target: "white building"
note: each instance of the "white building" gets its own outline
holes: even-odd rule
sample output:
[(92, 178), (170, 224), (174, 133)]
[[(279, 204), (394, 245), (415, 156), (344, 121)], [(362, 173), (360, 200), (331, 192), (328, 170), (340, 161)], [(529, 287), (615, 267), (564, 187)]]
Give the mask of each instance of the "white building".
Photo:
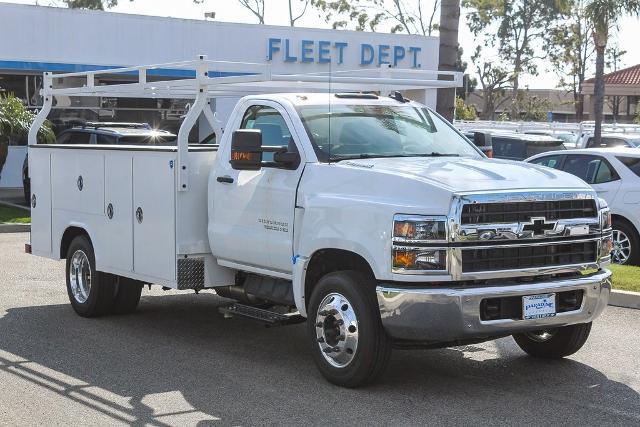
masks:
[[(386, 66), (436, 70), (438, 62), (438, 39), (433, 37), (229, 23), (122, 14), (108, 12), (0, 3), (0, 91), (12, 92), (24, 99), (30, 107), (36, 108), (42, 103), (39, 94), (43, 71), (60, 72), (82, 71), (195, 59), (198, 54), (206, 54), (210, 60), (271, 64), (274, 72), (332, 72)], [(96, 99), (59, 99), (50, 117), (59, 128), (67, 127), (77, 119), (90, 120), (143, 121), (174, 129), (187, 104), (158, 100)], [(21, 170), (25, 147), (10, 147), (9, 158), (0, 179), (0, 187), (22, 187)], [(214, 106), (223, 122), (236, 100), (219, 99)], [(413, 98), (435, 106), (435, 89), (411, 94)], [(177, 73), (173, 70), (158, 70), (157, 78), (184, 77), (192, 72)], [(110, 75), (111, 80), (127, 80), (127, 76)], [(201, 121), (200, 134), (209, 133)], [(101, 82), (108, 85), (108, 78)]]

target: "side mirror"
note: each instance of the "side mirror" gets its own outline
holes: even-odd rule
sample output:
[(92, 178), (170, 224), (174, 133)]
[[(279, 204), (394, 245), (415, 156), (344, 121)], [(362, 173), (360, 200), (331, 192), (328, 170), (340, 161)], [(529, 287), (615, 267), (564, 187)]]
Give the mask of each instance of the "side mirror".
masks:
[(473, 141), (476, 146), (482, 150), (487, 157), (492, 158), (493, 156), (492, 141), (492, 137), (491, 133), (487, 132), (474, 132), (474, 136)]
[(289, 152), (285, 147), (280, 151), (276, 151), (274, 154), (274, 162), (280, 166), (285, 168), (293, 170), (297, 169), (301, 161), (300, 156), (297, 152)]
[(238, 170), (260, 170), (262, 166), (262, 135), (260, 130), (254, 129), (241, 129), (233, 132), (232, 138), (230, 163), (233, 169)]

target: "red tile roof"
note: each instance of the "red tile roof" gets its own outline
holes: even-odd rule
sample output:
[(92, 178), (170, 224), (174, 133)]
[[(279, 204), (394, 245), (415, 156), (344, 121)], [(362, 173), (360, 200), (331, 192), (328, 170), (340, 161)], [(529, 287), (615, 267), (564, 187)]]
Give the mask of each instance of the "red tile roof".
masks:
[[(636, 86), (640, 86), (640, 64), (634, 66), (623, 69), (604, 75), (605, 84), (624, 85)], [(585, 81), (585, 83), (594, 83), (596, 78), (592, 78)]]

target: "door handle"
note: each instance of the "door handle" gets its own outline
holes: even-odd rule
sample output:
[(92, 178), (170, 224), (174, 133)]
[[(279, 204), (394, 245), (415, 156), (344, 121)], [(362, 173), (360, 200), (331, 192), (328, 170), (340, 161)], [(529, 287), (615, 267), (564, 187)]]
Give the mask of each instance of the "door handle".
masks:
[(220, 176), (216, 178), (217, 182), (224, 183), (233, 183), (234, 181), (234, 179), (232, 177), (228, 176)]

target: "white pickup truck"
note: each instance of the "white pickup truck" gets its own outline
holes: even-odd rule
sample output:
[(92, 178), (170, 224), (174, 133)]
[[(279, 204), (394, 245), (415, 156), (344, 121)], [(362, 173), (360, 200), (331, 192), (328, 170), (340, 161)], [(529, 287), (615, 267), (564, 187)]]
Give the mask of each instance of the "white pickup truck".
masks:
[[(512, 335), (520, 347), (532, 356), (558, 358), (574, 353), (586, 342), (592, 322), (607, 305), (610, 288), (611, 219), (607, 206), (586, 183), (569, 174), (529, 164), (489, 159), (435, 112), (399, 94), (387, 97), (352, 90), (434, 87), (447, 84), (415, 73), (405, 79), (382, 71), (380, 76), (331, 76), (331, 90), (320, 93), (269, 93), (246, 96), (237, 103), (217, 146), (188, 146), (186, 136), (201, 113), (222, 133), (207, 103), (218, 94), (254, 91), (276, 92), (290, 86), (320, 91), (328, 76), (249, 76), (207, 77), (214, 64), (201, 60), (187, 66), (197, 69), (196, 78), (162, 83), (146, 81), (147, 66), (123, 70), (140, 75), (137, 83), (97, 86), (92, 73), (45, 75), (45, 105), (30, 130), (29, 167), (32, 177), (32, 229), (27, 251), (47, 258), (66, 259), (66, 285), (72, 307), (83, 317), (135, 311), (144, 283), (179, 289), (214, 289), (218, 295), (241, 302), (224, 308), (226, 315), (248, 316), (278, 325), (306, 320), (310, 350), (321, 373), (334, 384), (351, 387), (369, 383), (385, 369), (392, 348), (434, 348), (475, 343)], [(157, 97), (184, 96), (192, 90), (195, 100), (181, 128), (176, 146), (35, 145), (35, 137), (56, 96), (140, 96), (151, 93)], [(77, 88), (55, 88), (54, 80), (68, 76), (87, 76), (87, 83)]]

